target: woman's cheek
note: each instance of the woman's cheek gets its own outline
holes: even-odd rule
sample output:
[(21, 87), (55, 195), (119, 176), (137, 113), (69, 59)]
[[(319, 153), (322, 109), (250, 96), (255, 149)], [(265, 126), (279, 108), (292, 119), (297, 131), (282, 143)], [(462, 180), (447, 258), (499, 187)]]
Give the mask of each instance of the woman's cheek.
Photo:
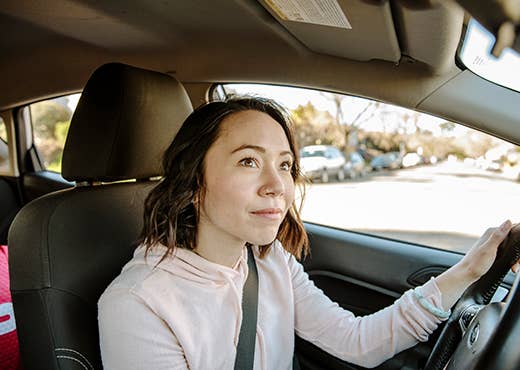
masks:
[(285, 196), (286, 200), (286, 208), (289, 209), (294, 201), (295, 197), (295, 186), (293, 181), (292, 178), (291, 178), (290, 182), (289, 180), (286, 186)]

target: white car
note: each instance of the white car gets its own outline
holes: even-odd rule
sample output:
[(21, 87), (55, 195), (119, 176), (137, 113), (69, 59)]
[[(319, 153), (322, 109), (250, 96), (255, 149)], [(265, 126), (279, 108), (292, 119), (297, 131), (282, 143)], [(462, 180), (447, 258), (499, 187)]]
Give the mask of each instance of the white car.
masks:
[(408, 153), (403, 157), (402, 161), (402, 165), (404, 168), (416, 166), (422, 163), (423, 161), (420, 155), (412, 152), (413, 153)]
[(313, 145), (311, 146), (307, 146), (301, 149), (300, 154), (301, 155), (300, 164), (304, 175), (310, 179), (319, 179), (323, 183), (329, 182), (330, 176), (335, 176), (340, 181), (344, 181), (346, 173), (345, 171), (346, 159), (342, 152), (334, 146), (318, 145)]

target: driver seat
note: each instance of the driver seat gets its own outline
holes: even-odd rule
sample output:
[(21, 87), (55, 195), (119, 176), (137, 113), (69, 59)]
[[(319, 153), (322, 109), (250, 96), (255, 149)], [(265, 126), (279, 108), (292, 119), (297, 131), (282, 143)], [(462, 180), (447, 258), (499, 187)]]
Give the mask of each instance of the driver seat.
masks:
[(87, 83), (72, 119), (64, 150), (62, 171), (65, 178), (77, 182), (74, 188), (51, 193), (24, 206), (15, 219), (9, 233), (11, 291), (19, 338), (22, 363), (24, 370), (40, 369), (53, 370), (102, 369), (99, 345), (97, 315), (97, 301), (108, 284), (119, 274), (122, 267), (132, 256), (142, 224), (144, 198), (156, 183), (149, 178), (161, 175), (160, 163), (163, 151), (167, 148), (183, 121), (192, 112), (192, 105), (182, 85), (170, 76), (121, 64), (111, 63), (97, 69)]

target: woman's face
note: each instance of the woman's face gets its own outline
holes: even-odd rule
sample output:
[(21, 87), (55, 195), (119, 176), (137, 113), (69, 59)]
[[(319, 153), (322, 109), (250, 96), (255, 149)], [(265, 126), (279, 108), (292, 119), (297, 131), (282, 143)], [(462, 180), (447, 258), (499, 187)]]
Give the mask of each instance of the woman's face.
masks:
[(223, 243), (242, 245), (247, 242), (257, 245), (270, 244), (276, 237), (279, 227), (294, 199), (294, 183), (291, 173), (293, 158), (287, 138), (280, 124), (267, 114), (257, 111), (250, 110), (231, 114), (221, 122), (219, 137), (207, 152), (205, 159), (205, 189), (201, 200), (198, 230), (198, 240), (209, 241), (216, 244)]

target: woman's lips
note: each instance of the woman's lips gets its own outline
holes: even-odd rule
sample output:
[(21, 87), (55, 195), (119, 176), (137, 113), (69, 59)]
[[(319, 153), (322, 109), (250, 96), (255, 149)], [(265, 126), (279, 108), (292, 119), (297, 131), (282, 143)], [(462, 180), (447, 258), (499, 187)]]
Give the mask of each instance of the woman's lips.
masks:
[(278, 208), (265, 208), (267, 209), (263, 209), (250, 212), (256, 216), (271, 220), (278, 220), (280, 219), (282, 214), (282, 210)]

